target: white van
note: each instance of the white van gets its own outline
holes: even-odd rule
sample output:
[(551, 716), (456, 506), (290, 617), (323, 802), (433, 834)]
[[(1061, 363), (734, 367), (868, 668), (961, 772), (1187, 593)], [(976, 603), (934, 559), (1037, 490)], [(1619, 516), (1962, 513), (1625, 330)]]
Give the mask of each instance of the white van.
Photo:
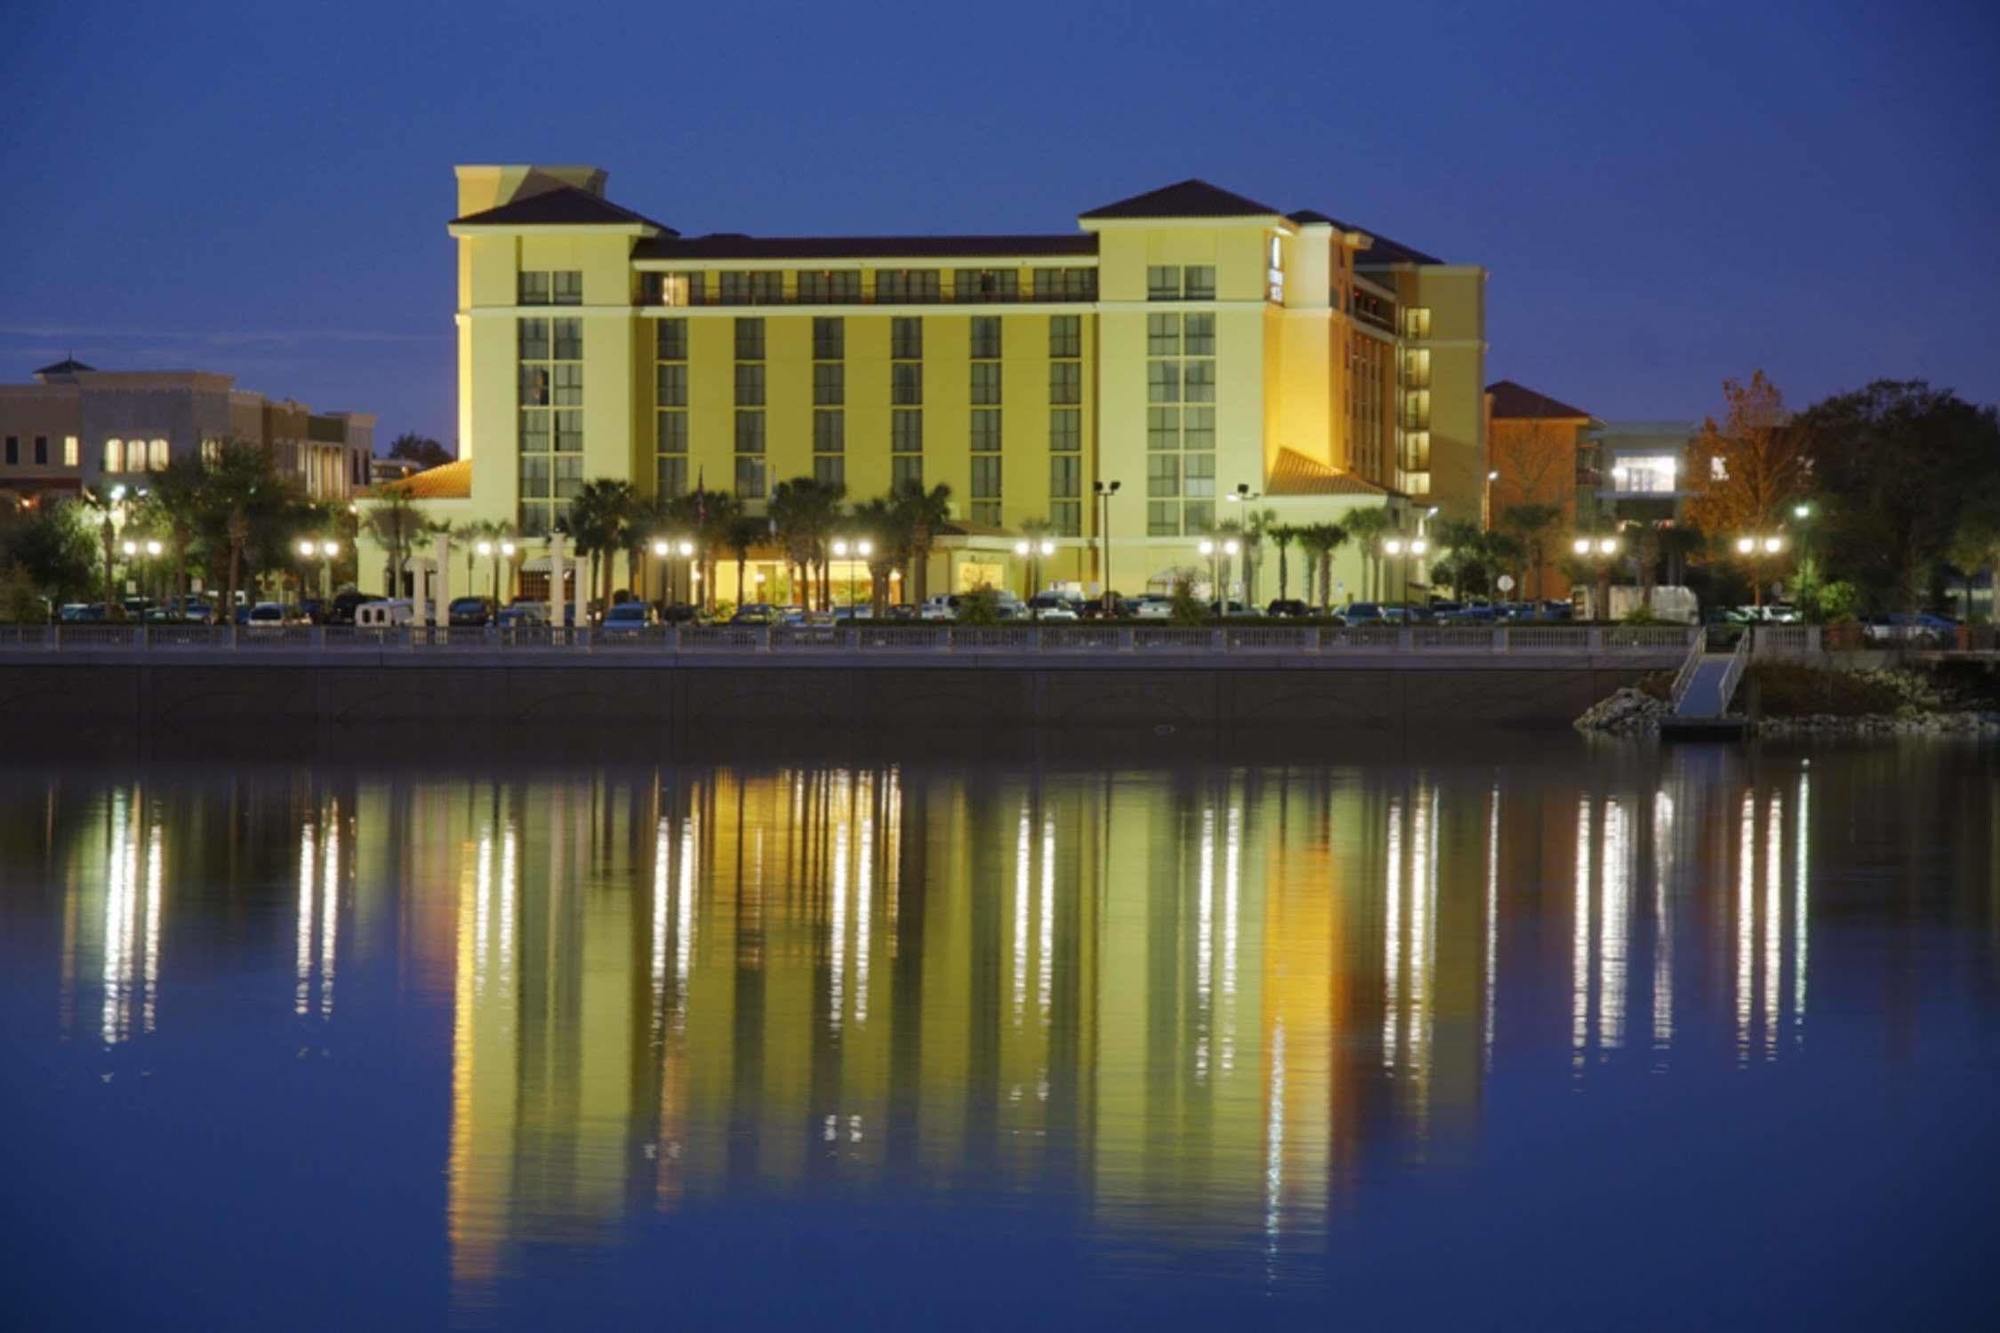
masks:
[(355, 625), (357, 629), (372, 630), (406, 627), (414, 623), (414, 606), (409, 600), (394, 599), (361, 603), (355, 609)]

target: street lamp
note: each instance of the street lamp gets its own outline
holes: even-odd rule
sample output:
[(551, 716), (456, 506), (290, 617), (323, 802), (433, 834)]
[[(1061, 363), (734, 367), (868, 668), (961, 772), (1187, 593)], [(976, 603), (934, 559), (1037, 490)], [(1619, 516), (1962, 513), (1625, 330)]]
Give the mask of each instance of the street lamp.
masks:
[(1493, 485), (1499, 478), (1500, 474), (1498, 470), (1490, 470), (1485, 474), (1482, 501), (1482, 529), (1490, 531), (1492, 527), (1492, 499)]
[(1015, 554), (1028, 562), (1028, 576), (1029, 600), (1032, 617), (1038, 621), (1040, 608), (1034, 605), (1034, 598), (1039, 592), (1040, 561), (1055, 554), (1057, 547), (1053, 540), (1046, 538), (1035, 540), (1023, 539), (1016, 542), (1014, 548)]
[(1216, 600), (1217, 616), (1221, 616), (1225, 608), (1226, 590), (1224, 583), (1228, 561), (1241, 551), (1241, 545), (1234, 537), (1220, 541), (1204, 538), (1198, 544), (1199, 553), (1210, 560), (1211, 590)]
[(1761, 608), (1763, 592), (1762, 566), (1766, 561), (1782, 552), (1786, 544), (1783, 536), (1772, 534), (1740, 535), (1735, 542), (1735, 551), (1752, 566), (1753, 586), (1753, 605)]
[(1420, 560), (1428, 553), (1428, 540), (1421, 536), (1406, 539), (1392, 536), (1383, 542), (1383, 551), (1385, 555), (1398, 562), (1402, 589), (1401, 604), (1408, 606), (1409, 565), (1401, 561), (1405, 555), (1412, 562)]
[(1573, 539), (1572, 550), (1580, 560), (1594, 565), (1596, 572), (1596, 593), (1593, 619), (1608, 619), (1608, 606), (1611, 565), (1620, 552), (1621, 542), (1616, 536), (1580, 537)]
[(1108, 617), (1116, 614), (1116, 601), (1110, 574), (1111, 544), (1109, 528), (1110, 499), (1119, 491), (1121, 483), (1115, 479), (1107, 482), (1101, 480), (1093, 483), (1094, 494), (1101, 513), (1099, 532), (1103, 545), (1101, 568), (1103, 605), (1103, 614)]

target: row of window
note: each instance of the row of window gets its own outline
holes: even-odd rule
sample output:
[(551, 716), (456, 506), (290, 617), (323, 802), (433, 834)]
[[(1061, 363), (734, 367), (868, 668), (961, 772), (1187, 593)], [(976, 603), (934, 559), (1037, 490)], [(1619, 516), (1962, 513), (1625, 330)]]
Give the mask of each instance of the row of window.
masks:
[[(27, 451), (34, 465), (48, 465), (50, 461), (50, 436), (38, 435), (32, 438), (31, 448)], [(80, 446), (77, 436), (64, 436), (62, 444), (62, 466), (72, 468), (78, 467), (80, 462)], [(10, 466), (19, 466), (23, 460), (22, 436), (6, 436), (4, 446), (4, 462)]]
[(168, 440), (161, 438), (148, 440), (111, 438), (105, 441), (103, 457), (103, 472), (111, 474), (148, 471), (164, 471), (169, 465), (170, 452)]
[(556, 521), (583, 485), (583, 338), (580, 318), (537, 318), (520, 319), (518, 333), (520, 404), (519, 464), (519, 524), (524, 534), (539, 535), (553, 531)]
[[(523, 322), (522, 353), (523, 359), (579, 359), (581, 342), (580, 320), (555, 320), (552, 324), (578, 326), (552, 335), (548, 320), (527, 320)], [(842, 360), (845, 356), (845, 320), (840, 317), (814, 317), (811, 330), (812, 356), (815, 361)], [(1048, 354), (1052, 359), (1079, 359), (1082, 347), (1082, 317), (1058, 315), (1049, 317)], [(760, 361), (766, 359), (766, 321), (760, 317), (739, 317), (733, 321), (734, 355), (738, 361)], [(995, 360), (1003, 355), (1003, 324), (999, 316), (975, 317), (970, 322), (970, 358)], [(920, 359), (924, 354), (924, 327), (922, 317), (892, 318), (890, 355), (894, 359)], [(668, 318), (656, 320), (656, 360), (683, 361), (688, 360), (688, 328), (686, 319)], [(1212, 356), (1213, 316), (1202, 316), (1202, 331)], [(552, 351), (546, 347), (551, 335), (561, 344)], [(573, 354), (563, 350), (564, 345), (578, 350)], [(530, 332), (528, 325), (542, 326)]]
[(1157, 266), (1148, 267), (1148, 301), (1213, 300), (1215, 296), (1215, 269), (1212, 265), (1189, 266)]
[(580, 270), (523, 271), (518, 274), (518, 303), (522, 305), (582, 305), (582, 274)]
[(1147, 318), (1148, 357), (1147, 530), (1150, 536), (1176, 536), (1207, 531), (1213, 525), (1215, 486), (1215, 316), (1205, 313), (1150, 313)]
[[(1097, 295), (1097, 269), (1074, 265), (1030, 269), (1024, 286), (1020, 269), (997, 268), (944, 270), (932, 268), (798, 270), (789, 275), (785, 269), (646, 273), (642, 278), (642, 300), (647, 304), (675, 307), (714, 305), (798, 304), (935, 304), (947, 299), (964, 303), (1035, 301), (1093, 301)], [(1213, 268), (1206, 270), (1212, 292)]]

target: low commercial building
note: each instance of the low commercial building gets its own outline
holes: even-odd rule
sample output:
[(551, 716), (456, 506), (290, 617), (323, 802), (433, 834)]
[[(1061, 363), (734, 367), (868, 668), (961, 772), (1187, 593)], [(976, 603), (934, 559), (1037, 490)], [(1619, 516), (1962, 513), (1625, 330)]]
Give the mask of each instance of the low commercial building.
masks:
[(1561, 512), (1548, 537), (1541, 574), (1544, 597), (1566, 597), (1570, 584), (1564, 572), (1571, 541), (1577, 534), (1607, 533), (1626, 523), (1676, 523), (1683, 514), (1686, 451), (1699, 428), (1693, 421), (1611, 421), (1508, 379), (1486, 386), (1491, 470), (1489, 512), (1492, 523), (1505, 527), (1507, 510), (1520, 505), (1549, 505)]
[[(1287, 211), (1193, 179), (1081, 212), (1073, 233), (1018, 235), (818, 237), (688, 236), (604, 197), (605, 173), (593, 167), (463, 166), (457, 169), (459, 461), (408, 483), (435, 517), (510, 525), (538, 550), (587, 479), (615, 478), (661, 500), (702, 488), (731, 492), (755, 515), (783, 479), (814, 476), (860, 501), (907, 485), (950, 487), (952, 516), (926, 571), (931, 590), (1024, 585), (1014, 535), (1046, 522), (1059, 554), (1038, 562), (1043, 581), (1132, 592), (1166, 586), (1178, 570), (1208, 574), (1198, 543), (1224, 523), (1270, 512), (1278, 524), (1336, 521), (1359, 507), (1386, 507), (1412, 533), (1429, 509), (1476, 518), (1487, 468), (1483, 391), (1485, 270), (1447, 262), (1316, 210)], [(735, 560), (724, 561), (720, 596), (735, 599), (784, 573), (775, 549), (754, 552), (738, 589)], [(1362, 552), (1350, 544), (1334, 570), (1346, 588), (1360, 588)]]
[(236, 388), (231, 375), (197, 371), (100, 371), (71, 357), (35, 371), (31, 384), (0, 385), (0, 494), (32, 502), (45, 495), (77, 494), (84, 487), (125, 485), (136, 490), (173, 459), (212, 455), (226, 441), (253, 444), (270, 452), (280, 473), (297, 478), (308, 497), (329, 502), (347, 500), (368, 485), (375, 419), (370, 413), (316, 412), (304, 405)]

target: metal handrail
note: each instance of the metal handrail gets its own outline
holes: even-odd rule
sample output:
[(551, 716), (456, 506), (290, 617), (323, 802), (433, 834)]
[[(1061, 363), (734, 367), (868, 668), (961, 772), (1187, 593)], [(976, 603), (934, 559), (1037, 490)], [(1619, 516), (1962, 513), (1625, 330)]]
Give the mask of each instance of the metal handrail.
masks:
[(1706, 653), (1706, 628), (1698, 628), (1690, 643), (1689, 649), (1674, 678), (1670, 691), (1671, 707), (1677, 712), (1698, 670), (1701, 661)]
[(1673, 686), (1677, 703), (1704, 649), (1704, 631), (1666, 626), (1619, 634), (1583, 626), (1301, 626), (1218, 623), (1191, 626), (1155, 623), (963, 626), (946, 623), (894, 624), (860, 621), (841, 625), (683, 625), (578, 629), (546, 626), (460, 627), (413, 625), (374, 627), (260, 624), (243, 626), (82, 624), (0, 626), (0, 650), (54, 653), (114, 650), (183, 654), (204, 649), (276, 657), (300, 650), (448, 653), (454, 658), (533, 651), (603, 651), (635, 656), (720, 653), (967, 654), (1187, 653), (1230, 656), (1289, 654), (1322, 657), (1400, 653), (1411, 654), (1589, 656), (1604, 652), (1666, 652), (1693, 636)]
[(1726, 714), (1738, 684), (1749, 662), (1755, 631), (1747, 630), (1740, 638), (1719, 686), (1718, 715)]

